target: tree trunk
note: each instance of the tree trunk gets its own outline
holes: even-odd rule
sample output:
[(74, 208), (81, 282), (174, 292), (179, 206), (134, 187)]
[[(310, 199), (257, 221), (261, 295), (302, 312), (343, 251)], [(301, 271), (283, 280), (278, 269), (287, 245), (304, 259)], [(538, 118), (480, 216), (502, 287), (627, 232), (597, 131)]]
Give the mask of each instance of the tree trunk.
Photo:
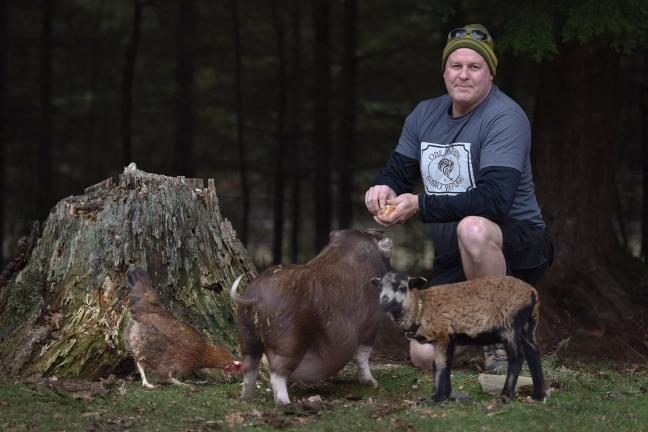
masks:
[(239, 163), (239, 171), (241, 183), (242, 203), (242, 211), (240, 233), (240, 237), (243, 244), (247, 244), (249, 225), (250, 201), (246, 157), (246, 149), (244, 135), (244, 122), (243, 109), (242, 86), (242, 60), (240, 36), (240, 26), (238, 10), (238, 0), (231, 0), (233, 30), (233, 34), (235, 53), (235, 75), (236, 97), (237, 129), (237, 135)]
[(51, 164), (52, 120), (52, 37), (53, 5), (52, 0), (42, 0), (41, 59), (40, 92), (40, 101), (41, 119), (37, 161), (38, 189), (38, 220), (44, 219), (47, 215), (50, 205), (52, 187)]
[(340, 137), (338, 141), (338, 151), (339, 187), (338, 224), (339, 228), (350, 228), (353, 217), (352, 197), (353, 193), (353, 185), (352, 178), (354, 161), (355, 139), (356, 80), (357, 82), (356, 47), (357, 0), (345, 0), (344, 4), (343, 35), (343, 66), (340, 89)]
[(8, 29), (7, 30), (8, 18), (8, 5), (6, 0), (0, 0), (0, 267), (4, 267), (4, 233), (5, 211), (5, 202), (7, 195), (5, 184), (6, 170), (6, 145), (7, 139), (6, 135), (7, 127), (7, 84), (6, 86), (7, 74)]
[(331, 91), (330, 64), (330, 10), (331, 6), (329, 0), (313, 0), (312, 16), (314, 29), (313, 46), (314, 59), (313, 88), (314, 93), (313, 102), (314, 107), (313, 136), (315, 163), (315, 176), (314, 180), (315, 198), (315, 250), (321, 250), (328, 242), (331, 226), (331, 197), (330, 172), (331, 168), (330, 123), (330, 95)]
[(273, 155), (273, 231), (273, 263), (278, 264), (283, 262), (284, 213), (284, 187), (285, 129), (286, 107), (286, 66), (285, 43), (285, 28), (283, 7), (278, 11), (277, 1), (273, 0), (272, 5), (273, 18), (276, 36), (278, 62), (277, 67), (277, 120), (274, 150)]
[[(553, 324), (554, 328), (545, 327), (548, 332), (568, 331), (566, 319), (587, 331), (606, 331), (609, 324), (618, 323), (642, 311), (637, 307), (645, 303), (634, 289), (639, 286), (640, 270), (637, 262), (619, 244), (612, 225), (613, 210), (613, 175), (619, 147), (622, 143), (617, 142), (618, 130), (619, 93), (617, 84), (618, 56), (607, 47), (566, 44), (561, 47), (558, 57), (544, 65), (538, 92), (534, 128), (533, 159), (538, 198), (556, 249), (554, 263), (542, 283), (545, 324)], [(582, 67), (588, 64), (598, 64), (596, 68)], [(559, 316), (565, 310), (569, 317)]]
[(193, 177), (193, 166), (192, 162), (193, 150), (193, 107), (194, 73), (192, 46), (194, 37), (195, 17), (195, 7), (194, 0), (181, 0), (178, 2), (179, 8), (177, 30), (176, 80), (177, 86), (176, 117), (176, 134), (174, 167), (175, 175)]
[(133, 86), (137, 55), (141, 30), (142, 16), (144, 5), (142, 0), (133, 0), (133, 16), (131, 33), (127, 48), (125, 61), (122, 74), (122, 120), (121, 125), (122, 131), (122, 163), (126, 166), (131, 162), (132, 154), (132, 147), (131, 143), (132, 139), (132, 124)]
[(642, 187), (642, 204), (641, 227), (641, 255), (644, 261), (648, 263), (648, 50), (643, 50), (643, 62), (641, 80), (640, 114), (642, 149), (642, 163), (643, 171), (642, 176), (643, 180)]
[(129, 318), (124, 285), (126, 271), (138, 265), (148, 271), (166, 306), (175, 317), (192, 325), (209, 340), (235, 352), (237, 346), (233, 304), (230, 300), (228, 290), (235, 278), (243, 272), (250, 280), (257, 274), (229, 221), (221, 217), (213, 180), (209, 180), (206, 189), (202, 179), (173, 178), (141, 172), (132, 163), (119, 178), (110, 179), (86, 189), (84, 195), (69, 197), (59, 202), (50, 214), (40, 236), (34, 232), (30, 241), (23, 241), (22, 254), (25, 258), (18, 260), (0, 276), (0, 371), (9, 375), (29, 375), (36, 374), (91, 378), (106, 376), (123, 368), (129, 355), (125, 350), (122, 332)]
[(299, 248), (301, 221), (301, 184), (303, 180), (302, 175), (303, 174), (301, 153), (300, 149), (302, 132), (301, 121), (302, 88), (301, 55), (301, 0), (293, 0), (291, 14), (293, 36), (292, 39), (292, 69), (291, 90), (292, 100), (290, 133), (292, 185), (291, 220), (291, 262), (295, 263), (299, 262)]

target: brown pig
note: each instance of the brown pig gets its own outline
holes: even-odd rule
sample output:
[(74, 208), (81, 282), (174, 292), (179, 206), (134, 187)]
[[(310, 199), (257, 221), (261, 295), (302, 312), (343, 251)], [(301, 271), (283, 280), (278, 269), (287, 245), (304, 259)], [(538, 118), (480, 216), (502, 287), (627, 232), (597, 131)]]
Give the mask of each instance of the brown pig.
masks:
[(243, 364), (244, 381), (241, 397), (246, 399), (254, 393), (261, 357), (265, 353), (269, 362), (270, 379), (276, 405), (290, 404), (287, 388), (287, 380), (314, 385), (337, 373), (353, 358), (358, 362), (360, 383), (374, 387), (378, 384), (371, 374), (368, 361), (381, 319), (385, 316), (370, 280), (375, 277), (381, 278), (388, 270), (392, 241), (382, 237), (382, 231), (339, 230), (331, 232), (329, 244), (314, 258), (304, 265), (280, 265), (267, 269), (248, 285), (242, 297), (235, 293), (241, 277), (232, 285), (231, 296), (239, 305), (237, 324)]

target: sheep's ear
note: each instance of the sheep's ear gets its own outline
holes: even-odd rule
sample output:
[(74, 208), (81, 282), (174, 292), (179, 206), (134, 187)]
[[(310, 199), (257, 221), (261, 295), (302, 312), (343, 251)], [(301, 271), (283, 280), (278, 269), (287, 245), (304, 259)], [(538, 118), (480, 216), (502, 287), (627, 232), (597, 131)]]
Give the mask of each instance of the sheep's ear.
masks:
[(381, 282), (382, 282), (381, 278), (375, 277), (371, 279), (372, 286), (373, 285), (378, 288), (381, 288), (382, 286)]
[(427, 283), (427, 279), (423, 277), (416, 277), (412, 278), (408, 278), (408, 288), (413, 289), (423, 289), (425, 288)]

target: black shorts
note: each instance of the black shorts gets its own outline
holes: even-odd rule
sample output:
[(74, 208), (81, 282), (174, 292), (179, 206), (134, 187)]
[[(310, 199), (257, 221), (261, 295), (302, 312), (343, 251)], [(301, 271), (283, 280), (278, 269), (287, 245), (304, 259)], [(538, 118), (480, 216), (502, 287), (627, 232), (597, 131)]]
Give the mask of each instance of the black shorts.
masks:
[[(553, 245), (549, 236), (545, 229), (536, 227), (525, 221), (510, 218), (498, 223), (503, 235), (503, 251), (507, 268), (507, 274), (523, 280), (532, 285), (538, 282), (540, 278), (553, 261), (554, 251)], [(433, 274), (428, 285), (431, 286), (464, 281), (466, 280), (461, 261), (458, 245), (451, 253), (436, 257), (432, 271)]]

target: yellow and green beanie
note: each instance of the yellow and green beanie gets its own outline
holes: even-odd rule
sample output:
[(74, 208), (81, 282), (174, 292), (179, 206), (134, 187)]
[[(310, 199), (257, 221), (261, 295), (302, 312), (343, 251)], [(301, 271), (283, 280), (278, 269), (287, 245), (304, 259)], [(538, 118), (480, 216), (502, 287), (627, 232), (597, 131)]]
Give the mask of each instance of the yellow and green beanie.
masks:
[[(454, 51), (460, 48), (469, 48), (475, 51), (483, 57), (488, 65), (492, 76), (495, 76), (498, 61), (494, 51), (494, 43), (486, 27), (480, 24), (470, 24), (462, 27), (468, 31), (465, 36), (459, 39), (448, 39), (447, 43), (443, 51), (442, 58), (442, 71), (444, 71), (447, 60), (450, 54)], [(489, 35), (488, 39), (484, 41), (473, 39), (470, 33), (470, 30), (478, 30)]]

